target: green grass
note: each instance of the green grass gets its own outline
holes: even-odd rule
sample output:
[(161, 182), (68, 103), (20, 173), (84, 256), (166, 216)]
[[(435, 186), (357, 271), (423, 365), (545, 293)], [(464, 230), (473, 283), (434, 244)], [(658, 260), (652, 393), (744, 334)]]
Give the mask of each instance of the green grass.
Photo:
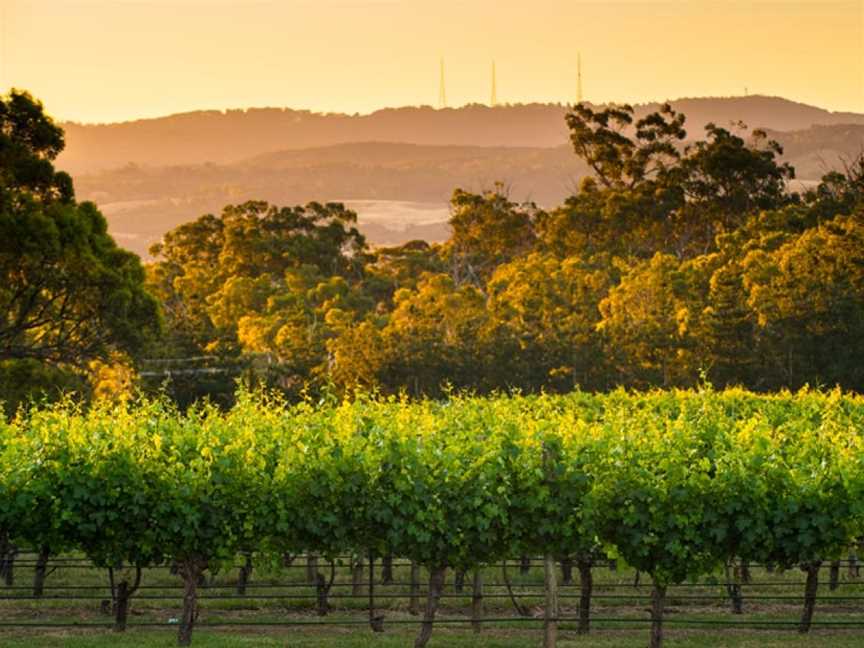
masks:
[[(400, 628), (389, 629), (383, 634), (374, 634), (364, 628), (349, 630), (331, 628), (325, 632), (304, 630), (281, 630), (277, 632), (196, 631), (192, 644), (200, 648), (407, 648), (413, 645), (414, 632)], [(670, 631), (665, 644), (673, 648), (855, 648), (864, 647), (864, 637), (860, 632), (838, 633), (817, 631), (805, 638), (793, 632), (758, 632), (724, 631), (721, 636), (714, 632)], [(115, 647), (168, 648), (176, 645), (176, 636), (170, 631), (143, 631), (131, 630), (124, 634), (98, 633), (41, 632), (37, 635), (25, 634), (0, 635), (0, 643), (6, 648), (111, 648)], [(495, 629), (480, 635), (437, 627), (428, 648), (539, 648), (542, 644), (540, 631)], [(647, 644), (647, 630), (633, 631), (609, 631), (581, 638), (571, 632), (563, 632), (559, 640), (561, 648), (630, 648)]]

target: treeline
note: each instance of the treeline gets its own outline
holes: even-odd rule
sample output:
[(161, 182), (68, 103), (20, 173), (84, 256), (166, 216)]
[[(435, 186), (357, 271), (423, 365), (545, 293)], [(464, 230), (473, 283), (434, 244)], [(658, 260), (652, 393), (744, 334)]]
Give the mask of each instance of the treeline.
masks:
[[(588, 576), (593, 562), (613, 555), (653, 579), (651, 647), (660, 647), (666, 587), (715, 574), (737, 559), (806, 570), (807, 587), (800, 631), (808, 631), (813, 614), (820, 562), (840, 558), (864, 531), (864, 401), (838, 392), (764, 396), (735, 390), (721, 393), (703, 389), (697, 392), (614, 393), (597, 397), (584, 393), (508, 398), (451, 398), (448, 402), (358, 399), (291, 406), (243, 394), (228, 413), (207, 405), (182, 413), (165, 401), (97, 405), (84, 413), (68, 404), (31, 410), (0, 426), (0, 542), (36, 548), (43, 566), (51, 555), (76, 550), (112, 572), (118, 628), (122, 631), (143, 565), (174, 564), (185, 585), (179, 644), (188, 646), (198, 614), (197, 587), (203, 572), (234, 564), (235, 556), (264, 558), (301, 553), (406, 558), (429, 569), (428, 602), (416, 648), (422, 648), (429, 639), (446, 570), (468, 571), (522, 554), (574, 560)], [(582, 630), (588, 630), (588, 609), (581, 608)], [(583, 592), (590, 604), (590, 578), (584, 579)]]
[(116, 393), (136, 384), (151, 390), (167, 389), (183, 405), (203, 396), (230, 405), (238, 377), (275, 387), (294, 398), (302, 393), (363, 388), (435, 397), (455, 388), (483, 393), (516, 389), (524, 392), (691, 386), (705, 379), (718, 386), (737, 385), (760, 391), (823, 385), (861, 391), (864, 377), (859, 359), (864, 351), (864, 157), (801, 194), (790, 190), (794, 169), (779, 160), (783, 149), (762, 131), (709, 125), (700, 141), (687, 136), (684, 117), (668, 105), (637, 120), (629, 105), (599, 110), (578, 104), (565, 117), (574, 153), (591, 171), (565, 203), (551, 210), (513, 202), (502, 185), (478, 194), (456, 189), (451, 200), (451, 237), (441, 245), (417, 241), (393, 248), (371, 248), (356, 227), (356, 214), (335, 202), (283, 208), (258, 201), (231, 206), (171, 230), (152, 250), (155, 261), (146, 267), (115, 245), (95, 204), (76, 202), (70, 178), (51, 164), (64, 145), (63, 134), (27, 93), (11, 93), (0, 105), (0, 307), (0, 386), (8, 411), (37, 392)]
[[(783, 150), (763, 133), (708, 126), (705, 139), (685, 146), (684, 117), (669, 107), (635, 122), (629, 106), (600, 112), (579, 105), (567, 116), (574, 151), (593, 170), (570, 199), (552, 211), (510, 201), (502, 185), (481, 194), (455, 190), (451, 204), (451, 238), (440, 246), (418, 241), (394, 248), (370, 249), (356, 228), (356, 215), (335, 203), (282, 208), (252, 201), (173, 229), (152, 251), (157, 261), (148, 268), (148, 287), (162, 302), (171, 342), (161, 348), (172, 357), (215, 355), (246, 358), (247, 373), (295, 395), (307, 389), (364, 387), (419, 396), (439, 396), (447, 389), (548, 391), (691, 386), (706, 378), (715, 385), (742, 385), (758, 391), (826, 384), (860, 391), (864, 385), (864, 370), (858, 360), (864, 351), (864, 162), (859, 159), (803, 195), (788, 190), (795, 170), (777, 160)], [(188, 402), (192, 395), (178, 377), (177, 397)], [(226, 374), (224, 398), (230, 394), (233, 379)]]

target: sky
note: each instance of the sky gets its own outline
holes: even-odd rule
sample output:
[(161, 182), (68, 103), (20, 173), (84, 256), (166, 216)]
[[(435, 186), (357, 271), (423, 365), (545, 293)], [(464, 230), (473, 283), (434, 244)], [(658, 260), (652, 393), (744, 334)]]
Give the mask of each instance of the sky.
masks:
[(697, 96), (777, 95), (835, 110), (864, 111), (864, 0), (790, 2), (785, 0), (631, 0), (627, 1), (529, 0), (0, 0), (0, 90), (23, 87), (43, 101), (49, 113), (60, 120), (110, 122), (203, 109), (283, 106), (327, 112), (366, 113), (384, 107), (438, 104), (440, 61), (443, 57), (448, 105), (490, 101), (491, 65), (496, 62), (499, 102), (574, 102), (577, 95), (577, 57), (581, 52), (584, 99), (599, 102), (639, 102)]

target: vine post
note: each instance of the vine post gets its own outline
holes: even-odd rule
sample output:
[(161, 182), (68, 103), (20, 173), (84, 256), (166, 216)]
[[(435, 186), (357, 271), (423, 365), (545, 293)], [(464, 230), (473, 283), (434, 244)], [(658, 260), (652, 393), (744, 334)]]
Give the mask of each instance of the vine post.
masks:
[(471, 615), (472, 613), (472, 628), (475, 633), (480, 633), (482, 629), (482, 623), (480, 620), (483, 614), (483, 594), (482, 571), (480, 568), (474, 570), (473, 575), (472, 604)]
[(545, 599), (544, 622), (544, 648), (556, 648), (557, 644), (558, 616), (558, 591), (556, 562), (553, 556), (547, 554), (544, 558), (544, 579)]

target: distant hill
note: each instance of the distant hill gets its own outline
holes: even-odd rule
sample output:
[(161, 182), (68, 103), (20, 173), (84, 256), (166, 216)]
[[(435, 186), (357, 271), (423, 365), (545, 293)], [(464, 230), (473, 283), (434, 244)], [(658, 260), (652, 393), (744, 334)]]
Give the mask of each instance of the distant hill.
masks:
[[(149, 166), (214, 164), (229, 164), (270, 152), (316, 148), (356, 142), (394, 142), (429, 146), (549, 148), (567, 143), (567, 132), (563, 117), (568, 107), (555, 104), (537, 104), (490, 107), (475, 104), (455, 109), (436, 110), (429, 107), (411, 107), (381, 110), (367, 115), (325, 114), (278, 108), (193, 112), (158, 118), (111, 124), (88, 125), (65, 123), (67, 147), (57, 164), (75, 175), (119, 167), (130, 163)], [(697, 138), (708, 121), (723, 125), (739, 119), (751, 126), (781, 131), (805, 130), (815, 125), (864, 125), (864, 114), (838, 113), (776, 97), (749, 96), (726, 98), (686, 98), (673, 101), (673, 107), (687, 115), (689, 133)], [(657, 109), (657, 102), (635, 106), (638, 116)]]
[[(567, 145), (548, 147), (427, 146), (401, 143), (365, 142), (267, 153), (229, 164), (187, 164), (155, 167), (135, 165), (75, 177), (78, 197), (96, 201), (109, 218), (111, 230), (120, 243), (141, 255), (169, 229), (206, 213), (218, 213), (224, 205), (259, 198), (283, 205), (340, 199), (359, 212), (361, 228), (374, 244), (394, 244), (417, 238), (433, 241), (447, 238), (447, 202), (455, 186), (478, 192), (498, 181), (504, 182), (515, 200), (532, 200), (545, 207), (560, 204), (588, 171)], [(798, 180), (806, 184), (816, 182), (827, 170), (842, 168), (843, 160), (851, 160), (864, 149), (864, 124), (819, 126), (787, 132), (769, 131), (785, 148), (785, 159), (796, 167)]]
[(864, 152), (864, 125), (841, 124), (832, 126), (817, 125), (806, 129), (784, 132), (768, 130), (768, 136), (780, 142), (784, 148), (784, 159), (795, 167), (797, 178), (804, 180), (817, 180), (830, 170), (843, 170), (844, 166)]
[(345, 202), (360, 213), (361, 230), (376, 244), (396, 244), (416, 237), (432, 241), (447, 238), (447, 202), (455, 187), (481, 191), (499, 181), (507, 185), (515, 198), (551, 205), (573, 192), (579, 177), (588, 172), (568, 147), (542, 148), (436, 146), (384, 143), (358, 143), (270, 153), (231, 164), (180, 165), (159, 167), (128, 165), (117, 169), (75, 176), (78, 198), (96, 201), (109, 219), (110, 229), (121, 244), (141, 255), (169, 229), (205, 213), (218, 213), (224, 205), (259, 198), (281, 205), (304, 203), (312, 200)]

